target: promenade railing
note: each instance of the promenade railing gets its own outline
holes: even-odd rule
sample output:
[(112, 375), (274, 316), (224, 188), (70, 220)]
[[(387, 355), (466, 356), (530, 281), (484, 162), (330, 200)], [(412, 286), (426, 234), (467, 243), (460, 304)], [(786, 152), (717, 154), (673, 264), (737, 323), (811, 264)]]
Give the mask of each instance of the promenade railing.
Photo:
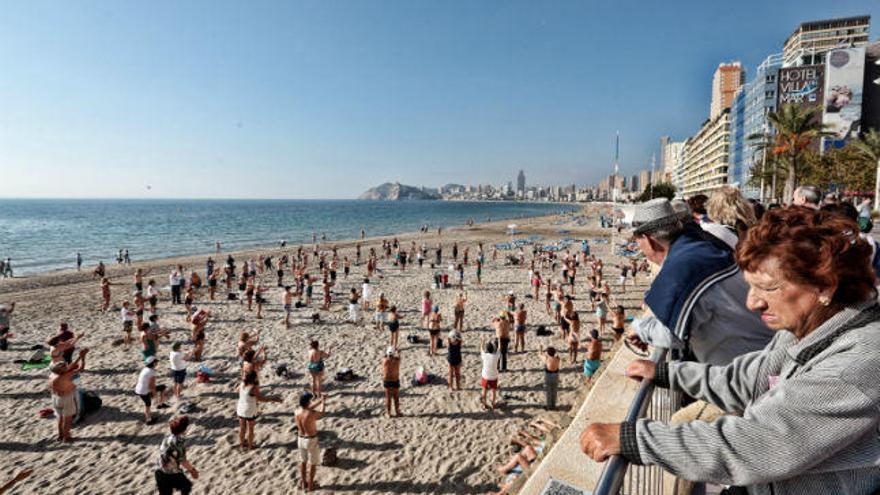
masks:
[[(671, 481), (664, 481), (664, 473), (662, 469), (656, 466), (638, 466), (629, 464), (622, 456), (617, 455), (610, 458), (607, 462), (593, 492), (593, 495), (673, 495), (674, 485)], [(645, 418), (666, 422), (670, 420), (673, 414), (680, 407), (680, 394), (666, 389), (656, 388), (652, 381), (643, 381), (640, 386), (631, 404), (624, 421), (630, 422)], [(656, 363), (664, 362), (669, 358), (668, 351), (664, 349), (656, 349), (650, 359)], [(671, 480), (670, 475), (665, 476)]]

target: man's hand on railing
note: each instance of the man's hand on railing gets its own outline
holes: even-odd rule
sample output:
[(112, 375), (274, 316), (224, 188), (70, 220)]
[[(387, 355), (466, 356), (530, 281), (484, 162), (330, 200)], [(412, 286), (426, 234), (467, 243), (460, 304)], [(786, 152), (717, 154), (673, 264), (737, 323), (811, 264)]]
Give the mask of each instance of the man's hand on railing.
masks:
[(625, 376), (640, 382), (644, 380), (653, 380), (656, 372), (656, 363), (650, 360), (639, 359), (630, 363), (625, 370)]
[(586, 428), (582, 433), (580, 437), (580, 442), (581, 448), (584, 453), (595, 461), (599, 462), (603, 462), (613, 455), (620, 454), (621, 450), (620, 443), (620, 424), (616, 423), (593, 423)]
[(647, 351), (648, 347), (648, 344), (642, 341), (638, 333), (632, 330), (626, 335), (626, 341), (643, 352)]

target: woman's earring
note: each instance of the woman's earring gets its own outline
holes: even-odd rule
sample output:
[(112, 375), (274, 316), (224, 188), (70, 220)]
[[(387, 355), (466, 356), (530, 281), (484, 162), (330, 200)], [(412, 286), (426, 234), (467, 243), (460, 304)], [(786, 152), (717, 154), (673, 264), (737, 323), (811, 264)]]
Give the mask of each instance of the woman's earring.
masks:
[(827, 296), (820, 296), (818, 300), (818, 302), (824, 306), (829, 306), (830, 302), (831, 302), (829, 297)]

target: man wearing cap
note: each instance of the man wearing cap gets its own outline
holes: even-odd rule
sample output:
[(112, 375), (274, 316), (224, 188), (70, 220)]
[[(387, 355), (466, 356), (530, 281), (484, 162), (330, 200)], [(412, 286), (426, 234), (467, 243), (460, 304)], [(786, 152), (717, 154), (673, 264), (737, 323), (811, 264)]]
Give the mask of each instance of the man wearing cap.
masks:
[(395, 410), (396, 416), (401, 416), (399, 405), (399, 400), (400, 382), (399, 378), (400, 364), (401, 360), (399, 351), (392, 346), (388, 346), (384, 357), (382, 363), (383, 384), (385, 396), (385, 405), (388, 416), (392, 416), (391, 412), (392, 402)]
[(647, 315), (633, 322), (634, 335), (630, 337), (634, 342), (679, 350), (683, 358), (716, 365), (726, 365), (739, 355), (765, 348), (773, 334), (763, 323), (758, 315), (745, 307), (748, 288), (729, 248), (721, 241), (705, 232), (692, 222), (681, 223), (680, 217), (664, 197), (637, 206), (633, 218), (634, 236), (647, 259), (662, 267), (645, 296), (645, 303), (649, 311)]
[(135, 390), (135, 394), (139, 396), (145, 405), (144, 414), (144, 422), (149, 425), (153, 424), (154, 420), (151, 414), (151, 410), (152, 400), (154, 396), (159, 395), (159, 403), (158, 408), (161, 409), (169, 407), (165, 402), (166, 385), (156, 385), (156, 373), (155, 368), (157, 359), (154, 355), (150, 355), (144, 361), (144, 366), (139, 375)]
[(300, 397), (299, 403), (300, 407), (297, 411), (295, 417), (298, 436), (298, 449), (301, 457), (300, 466), (301, 479), (299, 487), (305, 491), (312, 491), (316, 486), (314, 482), (317, 464), (320, 463), (320, 446), (318, 440), (317, 420), (323, 417), (326, 405), (326, 394), (315, 400), (311, 392), (305, 392)]

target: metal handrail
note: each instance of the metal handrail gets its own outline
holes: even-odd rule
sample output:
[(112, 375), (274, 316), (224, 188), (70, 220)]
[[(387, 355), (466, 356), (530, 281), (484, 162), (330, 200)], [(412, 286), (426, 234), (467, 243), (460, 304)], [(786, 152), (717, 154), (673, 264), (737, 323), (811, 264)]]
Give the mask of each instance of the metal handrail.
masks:
[[(613, 455), (607, 462), (593, 491), (593, 495), (617, 495), (621, 489), (630, 463), (620, 455)], [(653, 381), (646, 380), (642, 382), (631, 404), (623, 422), (633, 422), (645, 416), (651, 401), (655, 387)], [(650, 359), (656, 364), (666, 360), (668, 350), (663, 348), (656, 348)]]

